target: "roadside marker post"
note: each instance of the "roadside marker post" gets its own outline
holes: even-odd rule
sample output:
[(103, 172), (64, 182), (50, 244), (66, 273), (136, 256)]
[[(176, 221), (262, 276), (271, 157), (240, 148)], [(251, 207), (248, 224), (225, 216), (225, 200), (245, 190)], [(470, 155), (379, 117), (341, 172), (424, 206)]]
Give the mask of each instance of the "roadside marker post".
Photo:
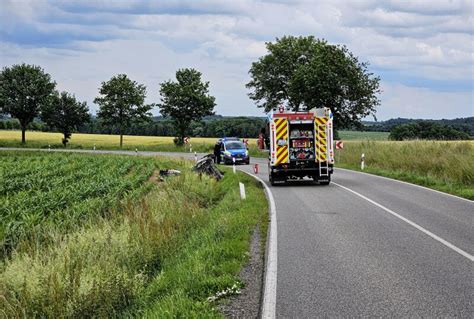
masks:
[(197, 156), (197, 152), (194, 152), (194, 157), (196, 163), (198, 161)]
[(96, 144), (94, 143), (93, 149), (95, 152), (96, 148)]
[(48, 151), (51, 151), (51, 145), (48, 145)]
[(244, 200), (246, 199), (245, 186), (243, 183), (239, 182), (240, 194), (241, 199)]
[(236, 174), (235, 158), (235, 157), (232, 158), (233, 162), (233, 173)]
[(361, 158), (361, 170), (364, 170), (365, 166), (365, 155), (366, 154), (362, 153)]

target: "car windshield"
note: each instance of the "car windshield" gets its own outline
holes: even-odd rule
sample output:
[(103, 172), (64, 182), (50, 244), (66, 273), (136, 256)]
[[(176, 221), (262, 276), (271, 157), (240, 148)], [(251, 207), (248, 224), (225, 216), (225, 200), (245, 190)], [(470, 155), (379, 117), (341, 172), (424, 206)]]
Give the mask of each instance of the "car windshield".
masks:
[(227, 150), (233, 150), (242, 149), (246, 149), (245, 145), (242, 142), (238, 141), (233, 141), (231, 142), (227, 142), (225, 145)]

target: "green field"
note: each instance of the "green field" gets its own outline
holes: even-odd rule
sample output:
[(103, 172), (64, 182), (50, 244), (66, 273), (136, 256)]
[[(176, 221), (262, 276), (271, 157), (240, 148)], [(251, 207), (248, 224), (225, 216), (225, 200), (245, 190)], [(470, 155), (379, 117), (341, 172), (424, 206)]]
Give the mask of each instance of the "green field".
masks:
[(342, 131), (338, 131), (339, 136), (341, 140), (345, 141), (360, 140), (365, 140), (384, 141), (388, 140), (389, 132), (375, 132), (365, 131), (367, 132), (361, 131), (348, 131), (340, 130)]
[[(403, 180), (469, 198), (474, 198), (473, 172), (474, 168), (474, 142), (470, 141), (445, 142), (441, 141), (387, 141), (388, 133), (379, 132), (339, 131), (340, 136), (344, 142), (344, 149), (336, 158), (336, 165), (352, 169), (359, 169), (360, 154), (365, 152), (367, 165), (366, 171), (372, 173)], [(176, 147), (173, 143), (171, 137), (125, 136), (125, 142), (124, 149), (135, 150), (136, 147), (140, 150), (189, 152), (188, 147)], [(118, 149), (118, 136), (110, 135), (80, 134), (73, 134), (70, 148), (92, 149), (95, 144), (98, 149)], [(50, 146), (58, 148), (64, 148), (59, 143), (61, 135), (57, 133), (28, 132), (26, 147), (35, 147), (44, 148)], [(192, 149), (199, 152), (211, 152), (217, 138), (191, 138)], [(20, 131), (0, 131), (0, 146), (20, 146)], [(251, 157), (267, 157), (268, 153), (257, 150), (256, 141), (252, 138), (249, 143)]]
[[(2, 317), (133, 317), (145, 315), (149, 317), (222, 317), (216, 306), (219, 301), (208, 302), (207, 298), (230, 287), (235, 293), (242, 285), (237, 274), (248, 259), (247, 252), (252, 231), (260, 224), (265, 235), (267, 205), (262, 188), (255, 180), (241, 173), (234, 175), (229, 171), (221, 182), (191, 172), (190, 162), (152, 157), (145, 157), (2, 151), (0, 155), (0, 180), (9, 182), (1, 184), (0, 193), (2, 255), (0, 266), (0, 308)], [(158, 169), (175, 168), (182, 171), (182, 175), (166, 177), (162, 182), (157, 177)], [(247, 197), (245, 201), (239, 199), (238, 182), (246, 183)]]
[(336, 166), (360, 170), (360, 154), (365, 153), (366, 172), (372, 173), (410, 182), (471, 199), (474, 199), (474, 141), (403, 141), (399, 142), (393, 141), (349, 141), (344, 143), (344, 150), (336, 150)]

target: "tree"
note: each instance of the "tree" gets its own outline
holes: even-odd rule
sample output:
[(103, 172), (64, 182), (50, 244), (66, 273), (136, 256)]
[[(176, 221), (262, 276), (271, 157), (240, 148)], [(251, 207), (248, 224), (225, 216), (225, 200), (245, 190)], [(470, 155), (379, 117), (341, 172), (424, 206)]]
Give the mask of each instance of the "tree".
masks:
[(146, 90), (145, 86), (129, 79), (124, 73), (113, 77), (108, 82), (103, 82), (99, 92), (102, 96), (94, 98), (94, 103), (99, 104), (100, 108), (97, 115), (102, 121), (104, 125), (111, 126), (117, 126), (120, 137), (120, 147), (123, 147), (123, 134), (124, 130), (134, 123), (147, 121), (152, 117), (149, 111), (153, 108), (153, 104), (145, 105)]
[(26, 141), (25, 136), (25, 132), (28, 126), (39, 114), (41, 108), (47, 102), (55, 87), (56, 83), (51, 81), (50, 75), (46, 73), (39, 66), (22, 64), (9, 67), (4, 67), (0, 75), (0, 109), (4, 112), (19, 120), (22, 133), (22, 145)]
[(331, 45), (324, 40), (320, 40), (313, 37), (300, 37), (286, 36), (273, 42), (265, 43), (269, 53), (253, 63), (249, 72), (251, 80), (246, 86), (253, 91), (248, 96), (257, 103), (257, 107), (261, 107), (267, 112), (281, 105), (286, 103), (290, 109), (303, 111), (319, 107), (330, 107), (334, 115), (335, 125), (339, 129), (353, 125), (360, 126), (361, 119), (369, 115), (375, 116), (376, 107), (381, 103), (376, 94), (380, 93), (379, 84), (380, 79), (368, 71), (368, 63), (359, 61), (345, 46)]
[(89, 121), (90, 117), (88, 112), (89, 110), (86, 102), (81, 102), (77, 101), (74, 95), (71, 95), (66, 92), (60, 92), (62, 93), (55, 92), (50, 98), (49, 103), (45, 104), (41, 110), (41, 118), (47, 125), (60, 131), (64, 136), (62, 142), (65, 148), (71, 136), (72, 131), (77, 129), (80, 126)]
[(194, 69), (181, 69), (176, 72), (177, 82), (168, 81), (161, 83), (160, 93), (162, 97), (159, 105), (160, 111), (163, 116), (170, 116), (173, 120), (175, 124), (178, 136), (176, 140), (178, 145), (182, 145), (185, 137), (190, 127), (191, 121), (199, 121), (205, 116), (214, 114), (213, 110), (215, 106), (215, 98), (209, 95), (209, 82), (201, 82), (201, 72)]

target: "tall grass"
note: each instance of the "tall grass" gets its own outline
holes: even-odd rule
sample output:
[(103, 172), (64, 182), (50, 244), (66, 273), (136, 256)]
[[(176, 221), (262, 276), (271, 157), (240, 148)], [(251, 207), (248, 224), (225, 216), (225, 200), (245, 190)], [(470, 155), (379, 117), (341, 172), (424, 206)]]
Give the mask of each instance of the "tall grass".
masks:
[[(266, 202), (262, 191), (252, 180), (245, 176), (229, 174), (219, 183), (205, 176), (199, 176), (191, 172), (189, 164), (182, 161), (171, 161), (166, 163), (183, 171), (181, 176), (170, 177), (136, 196), (127, 196), (105, 216), (92, 219), (65, 233), (63, 227), (50, 228), (51, 244), (30, 249), (16, 250), (9, 256), (3, 259), (0, 265), (0, 317), (93, 317), (140, 316), (146, 313), (153, 317), (166, 317), (173, 313), (185, 316), (220, 316), (213, 304), (206, 301), (207, 297), (238, 282), (238, 273), (246, 258), (250, 235), (255, 226), (266, 214)], [(247, 199), (244, 203), (239, 199), (238, 186), (240, 180), (247, 185)], [(144, 159), (155, 163), (156, 158)]]
[(336, 152), (336, 165), (353, 169), (360, 169), (360, 154), (365, 153), (366, 171), (407, 181), (430, 187), (468, 198), (474, 199), (474, 141), (464, 141), (449, 142), (441, 141), (405, 141), (397, 142), (367, 141), (359, 142), (351, 141), (344, 143), (344, 149)]

